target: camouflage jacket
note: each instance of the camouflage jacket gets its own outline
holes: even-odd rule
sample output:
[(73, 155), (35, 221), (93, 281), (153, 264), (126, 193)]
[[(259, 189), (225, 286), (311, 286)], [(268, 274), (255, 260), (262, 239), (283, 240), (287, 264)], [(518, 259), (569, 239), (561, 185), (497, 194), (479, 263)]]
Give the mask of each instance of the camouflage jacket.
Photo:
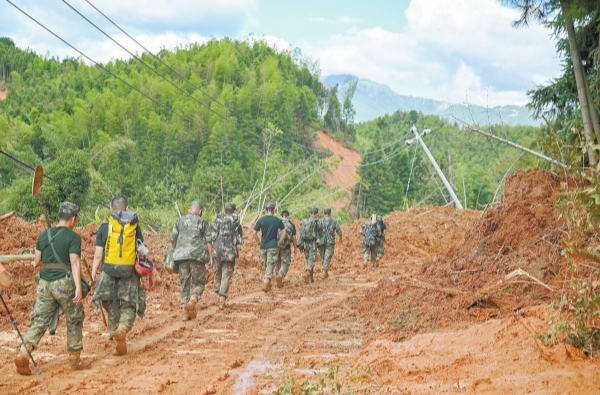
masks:
[(195, 260), (204, 263), (209, 263), (209, 257), (207, 243), (212, 241), (210, 235), (208, 222), (200, 216), (194, 213), (189, 213), (182, 217), (175, 223), (171, 232), (170, 239), (176, 244), (173, 253), (173, 258), (176, 262), (186, 260)]
[(213, 242), (213, 257), (217, 259), (228, 260), (233, 260), (238, 257), (238, 250), (237, 245), (243, 244), (243, 234), (242, 227), (239, 222), (239, 217), (235, 214), (220, 213), (210, 227), (211, 235), (211, 239)]
[(342, 231), (338, 222), (334, 219), (328, 216), (324, 216), (319, 219), (320, 225), (320, 229), (322, 233), (322, 240), (321, 245), (335, 245), (335, 237), (334, 232), (341, 236)]

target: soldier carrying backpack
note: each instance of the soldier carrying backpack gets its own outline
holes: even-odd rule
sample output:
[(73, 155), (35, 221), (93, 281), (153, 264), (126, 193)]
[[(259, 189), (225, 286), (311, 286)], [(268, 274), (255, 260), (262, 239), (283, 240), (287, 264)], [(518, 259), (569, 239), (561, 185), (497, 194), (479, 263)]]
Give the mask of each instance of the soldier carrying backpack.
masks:
[(376, 214), (373, 214), (371, 218), (361, 227), (360, 233), (362, 234), (362, 238), (364, 251), (364, 258), (363, 265), (366, 266), (369, 259), (372, 266), (377, 267), (376, 259), (377, 253), (377, 246), (378, 238), (381, 237), (381, 229), (378, 224), (376, 218)]
[[(296, 228), (289, 218), (289, 213), (286, 209), (281, 212), (282, 217), (282, 221), (286, 230), (286, 236), (279, 247), (279, 254), (277, 264), (275, 269), (276, 271), (276, 283), (278, 288), (283, 288), (283, 280), (289, 269), (291, 262), (291, 247), (294, 246), (294, 255), (296, 255), (298, 250), (296, 242)], [(278, 238), (281, 238), (281, 231), (279, 231)]]
[(238, 244), (243, 244), (243, 232), (236, 211), (236, 207), (235, 203), (225, 203), (224, 208), (224, 213), (219, 214), (211, 225), (211, 236), (213, 243), (213, 253), (214, 291), (219, 297), (219, 309), (224, 310), (230, 284), (230, 280), (235, 268), (235, 259), (239, 256), (237, 248)]
[(95, 252), (92, 271), (92, 276), (95, 280), (97, 273), (102, 263), (101, 271), (92, 301), (101, 302), (103, 307), (108, 312), (108, 326), (110, 339), (115, 341), (115, 355), (122, 355), (127, 353), (126, 335), (132, 328), (136, 315), (142, 319), (146, 310), (145, 294), (141, 284), (141, 277), (143, 273), (148, 273), (149, 290), (153, 290), (154, 282), (151, 269), (139, 265), (137, 250), (143, 251), (143, 256), (148, 252), (143, 245), (143, 236), (138, 223), (137, 213), (129, 212), (128, 200), (123, 196), (115, 196), (111, 202), (111, 215), (108, 222), (101, 224), (97, 231)]
[[(194, 200), (191, 204), (187, 215), (179, 218), (172, 228), (170, 238), (174, 247), (173, 257), (180, 279), (180, 307), (182, 311), (182, 320), (187, 321), (197, 317), (196, 305), (205, 288), (206, 280), (206, 264), (210, 264), (211, 269), (213, 265), (213, 255), (211, 234), (208, 221), (202, 218), (204, 206), (200, 201)], [(190, 292), (191, 284), (195, 287)]]
[(325, 208), (323, 212), (324, 216), (319, 219), (322, 235), (320, 240), (318, 240), (318, 249), (322, 262), (322, 270), (324, 278), (328, 278), (328, 273), (332, 256), (333, 256), (335, 248), (335, 233), (337, 233), (339, 237), (339, 242), (342, 243), (342, 231), (337, 221), (331, 217), (331, 208)]
[(316, 260), (317, 246), (317, 239), (322, 232), (318, 219), (318, 210), (315, 206), (310, 209), (310, 216), (301, 222), (300, 231), (300, 238), (298, 244), (298, 248), (303, 251), (307, 262), (305, 269), (305, 273), (303, 277), (305, 284), (314, 282), (313, 273)]

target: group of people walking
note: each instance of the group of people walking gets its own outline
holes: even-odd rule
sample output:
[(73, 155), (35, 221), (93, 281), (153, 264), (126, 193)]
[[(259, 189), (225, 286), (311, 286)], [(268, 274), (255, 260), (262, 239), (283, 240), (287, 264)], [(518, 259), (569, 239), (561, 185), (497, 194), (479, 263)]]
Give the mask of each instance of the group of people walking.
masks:
[[(281, 219), (274, 215), (275, 204), (268, 202), (265, 206), (265, 215), (256, 222), (253, 232), (253, 236), (260, 245), (260, 259), (263, 277), (263, 291), (268, 293), (271, 289), (271, 282), (274, 274), (277, 288), (283, 287), (283, 281), (288, 271), (291, 261), (291, 248), (294, 247), (294, 255), (299, 251), (303, 252), (307, 262), (305, 268), (303, 278), (306, 284), (314, 282), (314, 269), (318, 250), (322, 260), (322, 272), (324, 278), (328, 278), (328, 271), (335, 247), (335, 233), (338, 233), (340, 244), (342, 240), (342, 231), (337, 221), (331, 217), (331, 208), (324, 209), (324, 217), (318, 219), (318, 210), (315, 206), (310, 209), (310, 216), (301, 222), (299, 233), (289, 218), (289, 211), (283, 210)], [(261, 232), (261, 238), (258, 237), (258, 232)]]
[[(53, 335), (52, 322), (56, 323), (59, 314), (65, 314), (67, 327), (68, 368), (75, 370), (90, 368), (91, 363), (80, 358), (83, 347), (82, 329), (85, 316), (82, 302), (91, 288), (82, 275), (81, 237), (73, 231), (77, 223), (79, 207), (71, 202), (60, 203), (57, 225), (41, 232), (36, 243), (34, 266), (42, 266), (35, 278), (38, 282), (37, 297), (31, 317), (32, 323), (14, 360), (18, 374), (31, 375), (29, 357), (48, 328)], [(109, 337), (114, 343), (113, 355), (127, 354), (127, 334), (133, 326), (136, 317), (143, 318), (146, 308), (146, 297), (141, 278), (148, 277), (148, 291), (154, 287), (153, 264), (145, 257), (148, 253), (136, 213), (130, 212), (127, 199), (117, 195), (111, 202), (111, 214), (108, 220), (100, 225), (97, 231), (93, 264), (89, 272), (94, 289), (92, 302), (96, 308), (106, 312)], [(165, 267), (178, 274), (180, 282), (180, 304), (183, 322), (197, 317), (196, 306), (206, 286), (206, 265), (214, 272), (213, 289), (218, 298), (218, 309), (225, 309), (236, 260), (239, 256), (238, 246), (244, 244), (243, 231), (234, 203), (224, 203), (224, 209), (211, 224), (203, 217), (204, 205), (196, 200), (191, 203), (187, 214), (176, 220), (170, 234), (171, 247), (165, 259)], [(331, 217), (331, 208), (325, 208), (320, 219), (317, 207), (310, 208), (310, 215), (302, 220), (298, 232), (287, 210), (281, 211), (281, 218), (275, 216), (275, 203), (265, 203), (263, 216), (254, 224), (252, 236), (260, 246), (260, 260), (264, 293), (271, 290), (273, 277), (278, 288), (282, 287), (290, 266), (292, 254), (303, 252), (306, 262), (303, 277), (304, 284), (313, 283), (317, 254), (321, 255), (321, 271), (324, 279), (328, 279), (331, 260), (334, 254), (337, 234), (339, 242), (343, 241), (342, 231), (338, 222)], [(361, 227), (364, 249), (364, 264), (369, 260), (374, 267), (383, 255), (385, 227), (381, 218), (374, 215)], [(11, 278), (0, 265), (0, 285), (7, 287)]]

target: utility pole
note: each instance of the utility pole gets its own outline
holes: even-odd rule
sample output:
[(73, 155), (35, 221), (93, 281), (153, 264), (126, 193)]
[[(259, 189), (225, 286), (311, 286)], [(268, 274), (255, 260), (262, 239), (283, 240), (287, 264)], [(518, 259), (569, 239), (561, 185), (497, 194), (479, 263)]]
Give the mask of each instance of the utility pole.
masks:
[(467, 124), (466, 123), (466, 128), (470, 130), (491, 138), (495, 139), (511, 146), (525, 152), (535, 156), (539, 158), (555, 165), (563, 168), (564, 170), (568, 166), (560, 162), (547, 156), (517, 144), (505, 139), (499, 137), (495, 135), (481, 130), (473, 127)]
[[(454, 188), (454, 179), (452, 159), (451, 155), (449, 153), (448, 158), (448, 170), (449, 182), (452, 188), (453, 186)], [(455, 207), (453, 202), (451, 205), (452, 209), (453, 208)]]
[(430, 152), (419, 134), (417, 128), (413, 125), (411, 129), (424, 150), (426, 154), (432, 163), (438, 174), (442, 180), (457, 208), (464, 209), (460, 201), (454, 192), (453, 188), (449, 183), (445, 176), (438, 165), (435, 159)]

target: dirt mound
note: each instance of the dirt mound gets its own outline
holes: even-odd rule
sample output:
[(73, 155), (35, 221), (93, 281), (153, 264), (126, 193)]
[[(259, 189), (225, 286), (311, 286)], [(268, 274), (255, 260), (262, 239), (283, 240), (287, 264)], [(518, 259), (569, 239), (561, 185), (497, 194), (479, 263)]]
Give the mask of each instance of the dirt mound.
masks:
[[(561, 255), (561, 241), (566, 233), (555, 206), (561, 192), (561, 178), (555, 174), (538, 169), (513, 173), (507, 180), (501, 206), (497, 209), (488, 210), (481, 220), (477, 221), (466, 235), (463, 242), (455, 243), (446, 255), (425, 262), (417, 275), (410, 277), (382, 279), (366, 300), (360, 302), (359, 308), (363, 315), (369, 316), (381, 311), (381, 306), (386, 306), (383, 316), (387, 321), (387, 331), (391, 339), (405, 339), (415, 334), (463, 325), (469, 322), (486, 320), (492, 317), (504, 317), (521, 308), (548, 302), (554, 297), (552, 292), (525, 276), (504, 280), (505, 276), (519, 268), (543, 282), (557, 288), (563, 288), (562, 275), (566, 269), (566, 261)], [(434, 242), (438, 242), (439, 231)]]
[(2, 101), (6, 99), (8, 93), (8, 89), (0, 89), (0, 101)]

